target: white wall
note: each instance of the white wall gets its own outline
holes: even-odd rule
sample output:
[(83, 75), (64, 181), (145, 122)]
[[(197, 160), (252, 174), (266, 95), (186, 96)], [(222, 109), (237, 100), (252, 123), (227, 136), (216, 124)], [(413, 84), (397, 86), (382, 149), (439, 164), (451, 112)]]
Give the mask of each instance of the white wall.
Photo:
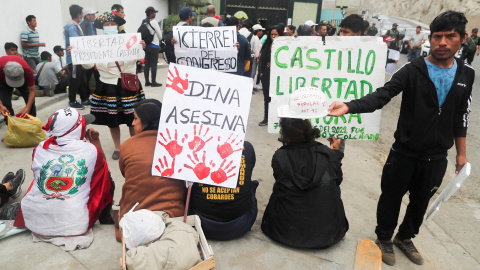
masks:
[(65, 46), (63, 31), (63, 27), (71, 18), (69, 12), (69, 6), (72, 4), (77, 4), (83, 7), (90, 7), (99, 11), (99, 14), (110, 10), (111, 6), (116, 3), (120, 4), (124, 7), (127, 21), (125, 28), (126, 32), (136, 32), (141, 22), (145, 16), (145, 10), (148, 6), (152, 6), (158, 10), (157, 20), (165, 18), (168, 14), (168, 0), (67, 0), (18, 0), (14, 2), (4, 0), (0, 0), (0, 9), (2, 12), (2, 17), (0, 25), (0, 56), (5, 55), (4, 46), (5, 42), (15, 42), (19, 47), (21, 53), (20, 37), (21, 31), (27, 27), (25, 20), (26, 16), (31, 15), (36, 16), (38, 24), (37, 28), (40, 38), (40, 42), (46, 43), (46, 47), (40, 47), (40, 52), (44, 51), (48, 51), (53, 54), (53, 46), (58, 45)]

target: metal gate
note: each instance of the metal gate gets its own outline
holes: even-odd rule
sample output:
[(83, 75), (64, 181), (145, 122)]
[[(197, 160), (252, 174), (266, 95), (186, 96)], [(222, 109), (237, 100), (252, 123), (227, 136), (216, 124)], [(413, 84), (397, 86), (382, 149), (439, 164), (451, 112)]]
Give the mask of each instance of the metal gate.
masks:
[(238, 11), (243, 11), (247, 14), (249, 19), (254, 23), (261, 22), (262, 26), (273, 25), (280, 23), (287, 24), (288, 12), (289, 0), (226, 0), (226, 12), (231, 15), (235, 14)]

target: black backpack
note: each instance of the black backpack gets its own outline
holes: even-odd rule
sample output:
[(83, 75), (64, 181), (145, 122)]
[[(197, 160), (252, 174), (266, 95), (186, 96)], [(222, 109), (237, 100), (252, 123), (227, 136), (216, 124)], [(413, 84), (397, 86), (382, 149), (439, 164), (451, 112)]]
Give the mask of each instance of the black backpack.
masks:
[[(154, 38), (155, 30), (151, 25), (149, 21), (144, 20), (141, 25), (136, 32), (141, 33), (141, 37), (145, 44), (151, 44)], [(154, 34), (151, 34), (151, 33), (147, 25), (147, 23), (150, 27), (150, 28), (154, 30)]]

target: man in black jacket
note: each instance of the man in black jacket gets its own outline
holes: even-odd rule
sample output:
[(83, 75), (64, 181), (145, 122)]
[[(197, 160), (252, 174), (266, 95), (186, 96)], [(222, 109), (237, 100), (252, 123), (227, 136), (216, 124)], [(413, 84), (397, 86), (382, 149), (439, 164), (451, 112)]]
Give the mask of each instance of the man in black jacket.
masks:
[[(419, 58), (405, 65), (395, 73), (389, 82), (374, 92), (360, 99), (346, 103), (334, 102), (330, 107), (330, 115), (337, 116), (349, 113), (372, 112), (382, 107), (402, 91), (402, 102), (397, 127), (394, 135), (395, 139), (384, 167), (381, 182), (382, 193), (379, 200), (377, 210), (377, 226), (375, 231), (378, 238), (376, 242), (382, 251), (382, 258), (385, 263), (391, 265), (395, 263), (393, 244), (399, 247), (413, 263), (422, 264), (423, 260), (410, 239), (418, 233), (430, 199), (440, 186), (447, 167), (447, 150), (455, 144), (457, 152), (456, 161), (456, 173), (458, 173), (467, 162), (466, 153), (466, 136), (469, 119), (472, 89), (475, 74), (473, 69), (454, 57), (466, 37), (465, 27), (467, 20), (463, 13), (448, 11), (436, 17), (430, 25), (431, 33), (429, 37), (431, 45), (431, 55), (425, 58)], [(392, 243), (391, 239), (397, 224), (402, 198), (408, 190), (410, 201), (403, 221)]]

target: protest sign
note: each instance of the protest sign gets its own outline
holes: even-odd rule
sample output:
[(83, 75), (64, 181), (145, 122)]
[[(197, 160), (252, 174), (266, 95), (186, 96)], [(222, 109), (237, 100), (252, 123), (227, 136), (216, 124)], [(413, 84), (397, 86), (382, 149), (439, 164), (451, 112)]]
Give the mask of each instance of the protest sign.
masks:
[(232, 26), (224, 27), (202, 27), (183, 26), (179, 27), (173, 27), (173, 35), (177, 42), (174, 47), (177, 64), (195, 67), (205, 69), (212, 69), (224, 72), (236, 72), (237, 68), (237, 48), (235, 44), (237, 41), (237, 36), (236, 27)]
[(155, 175), (231, 188), (235, 188), (239, 172), (243, 145), (247, 124), (252, 92), (253, 82), (251, 78), (221, 73), (217, 71), (196, 68), (180, 65), (170, 64), (160, 120), (151, 174)]
[[(397, 60), (398, 61), (400, 57), (400, 52), (396, 50), (390, 49), (388, 49), (388, 56), (387, 54), (388, 59), (396, 61), (394, 60)], [(395, 72), (397, 64), (398, 63), (394, 62), (392, 63), (387, 63), (386, 68), (386, 73), (390, 74), (391, 76)]]
[[(287, 37), (280, 37), (275, 39), (272, 47), (271, 64), (270, 91), (271, 102), (269, 106), (268, 129), (269, 133), (279, 133), (278, 107), (288, 104), (290, 93), (302, 87), (314, 87), (319, 88), (327, 95), (329, 104), (335, 101), (345, 102), (365, 96), (384, 84), (386, 57), (387, 48), (380, 38), (372, 37), (326, 37), (325, 46), (321, 37), (302, 37), (297, 38)], [(374, 140), (378, 139), (381, 112), (378, 109), (375, 113), (357, 114), (349, 114), (338, 117), (326, 116), (322, 118), (311, 119), (312, 126), (320, 128), (322, 138), (328, 138), (334, 136), (341, 139), (353, 139)]]
[(104, 62), (110, 62), (143, 59), (145, 54), (142, 45), (140, 44), (141, 38), (140, 33), (124, 33), (126, 34), (103, 35), (89, 36), (71, 37), (70, 39), (72, 62), (74, 65)]

